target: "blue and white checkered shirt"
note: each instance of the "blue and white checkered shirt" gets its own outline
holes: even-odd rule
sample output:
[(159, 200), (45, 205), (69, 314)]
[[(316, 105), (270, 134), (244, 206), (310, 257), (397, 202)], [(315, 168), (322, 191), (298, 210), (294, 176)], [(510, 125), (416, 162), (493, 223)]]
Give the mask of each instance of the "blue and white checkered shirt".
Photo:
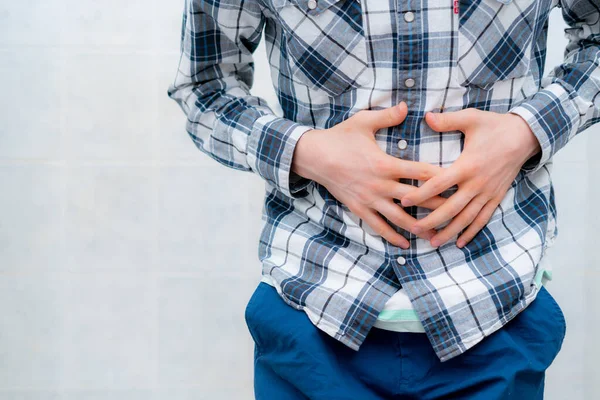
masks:
[[(389, 298), (401, 288), (409, 297), (441, 362), (463, 353), (511, 320), (536, 297), (537, 287), (533, 282), (540, 261), (557, 235), (555, 199), (551, 177), (552, 158), (571, 138), (598, 121), (600, 100), (600, 0), (459, 0), (388, 1), (364, 0), (187, 0), (184, 13), (179, 68), (168, 94), (181, 106), (187, 117), (187, 131), (199, 149), (227, 167), (256, 173), (264, 179), (266, 188), (259, 253), (264, 275), (275, 282), (280, 295), (290, 305), (305, 312), (318, 328), (357, 351)], [(290, 172), (295, 143), (306, 130), (330, 128), (362, 109), (381, 109), (401, 102), (406, 101), (410, 113), (402, 124), (378, 131), (375, 137), (381, 149), (391, 156), (447, 167), (459, 157), (465, 140), (462, 132), (436, 133), (423, 121), (425, 112), (454, 111), (470, 107), (502, 113), (513, 112), (525, 118), (541, 145), (542, 151), (527, 161), (484, 229), (462, 249), (452, 239), (439, 248), (399, 227), (394, 228), (411, 242), (408, 251), (388, 243), (328, 192), (324, 186)], [(264, 100), (250, 94), (254, 71), (252, 55), (264, 33), (273, 83), (284, 115), (276, 115)], [(564, 62), (543, 76), (549, 12), (559, 5), (568, 27)], [(404, 209), (418, 220), (432, 211), (415, 205)], [(440, 194), (446, 198), (456, 191), (455, 186)], [(400, 181), (417, 186), (420, 182), (406, 179)]]

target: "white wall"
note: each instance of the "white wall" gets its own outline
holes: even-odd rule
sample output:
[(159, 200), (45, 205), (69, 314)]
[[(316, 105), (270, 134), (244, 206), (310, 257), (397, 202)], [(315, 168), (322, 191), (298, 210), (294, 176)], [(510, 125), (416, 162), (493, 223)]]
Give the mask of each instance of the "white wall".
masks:
[[(151, 1), (19, 0), (0, 3), (0, 389), (0, 399), (145, 399), (252, 399), (252, 343), (243, 318), (244, 306), (261, 277), (257, 254), (263, 186), (258, 176), (225, 168), (200, 153), (184, 131), (184, 115), (165, 93), (177, 66), (182, 1)], [(551, 252), (556, 277), (549, 287), (562, 306), (569, 326), (562, 351), (547, 374), (547, 399), (592, 399), (600, 387), (597, 378), (599, 353), (594, 341), (600, 319), (596, 316), (600, 263), (592, 249), (596, 247), (598, 215), (593, 198), (600, 196), (597, 184), (600, 162), (594, 151), (600, 148), (600, 125), (577, 137), (556, 158), (554, 171), (559, 217), (559, 240)], [(564, 42), (560, 13), (553, 13), (548, 64), (560, 62)], [(275, 103), (262, 46), (257, 57), (256, 93)]]

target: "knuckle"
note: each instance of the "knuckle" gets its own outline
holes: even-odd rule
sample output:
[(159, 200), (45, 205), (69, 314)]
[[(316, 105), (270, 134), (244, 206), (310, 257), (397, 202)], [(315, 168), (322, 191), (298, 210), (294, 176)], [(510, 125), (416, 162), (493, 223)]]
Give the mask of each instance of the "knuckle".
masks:
[(391, 168), (391, 164), (387, 157), (377, 157), (373, 162), (373, 166), (378, 173), (386, 173), (390, 172)]
[(450, 216), (455, 216), (459, 214), (463, 209), (462, 205), (458, 203), (454, 203), (450, 208), (449, 212)]
[(379, 225), (376, 226), (375, 231), (378, 235), (383, 237), (387, 239), (391, 235), (389, 235), (384, 227), (385, 226)]
[(427, 165), (429, 166), (425, 169), (424, 174), (427, 179), (430, 179), (436, 176), (442, 172), (444, 171), (441, 167), (430, 164)]
[(488, 220), (487, 216), (483, 215), (480, 212), (475, 218), (473, 222), (473, 225), (480, 229), (486, 224)]
[(471, 242), (473, 235), (472, 235), (466, 231), (461, 234), (460, 239), (461, 240), (465, 243), (465, 245)]
[(395, 125), (396, 117), (397, 119), (398, 112), (395, 107), (391, 107), (386, 110), (385, 117), (385, 121), (387, 126), (390, 126)]
[(370, 194), (369, 195), (375, 192), (378, 192), (379, 190), (379, 184), (378, 182), (373, 180), (370, 180), (364, 183), (364, 189), (362, 194), (366, 194), (363, 192), (367, 192)]
[(472, 223), (464, 229), (462, 235), (465, 239), (466, 241), (470, 241), (475, 235), (478, 231), (479, 229), (474, 226), (473, 223)]
[(371, 193), (369, 191), (365, 190), (361, 190), (356, 193), (356, 197), (359, 203), (365, 205), (370, 205), (373, 201), (373, 197)]
[(469, 174), (470, 168), (465, 168), (462, 166), (458, 167), (454, 168), (450, 168), (448, 169), (446, 178), (447, 178), (446, 182), (450, 187), (450, 184), (464, 180)]
[(440, 114), (436, 115), (438, 122), (443, 126), (447, 126), (448, 122), (448, 118), (446, 114), (444, 113), (438, 113)]
[(480, 110), (473, 108), (467, 108), (463, 110), (464, 112), (464, 117), (471, 120), (471, 121), (475, 119), (479, 116), (479, 112)]
[(389, 213), (388, 218), (392, 223), (398, 226), (401, 226), (402, 224), (402, 218), (400, 214), (401, 207), (397, 207), (397, 210), (394, 210)]
[(462, 110), (465, 117), (469, 117), (474, 115), (474, 112), (475, 114), (477, 110), (476, 109), (472, 107), (469, 107)]
[(433, 177), (433, 173), (432, 169), (428, 167), (426, 167), (419, 169), (419, 170), (416, 175), (417, 175), (417, 180), (419, 180), (423, 181), (431, 179)]
[(363, 109), (361, 110), (360, 110), (353, 115), (353, 118), (358, 119), (363, 119), (368, 115), (369, 111), (364, 109)]
[[(469, 171), (471, 175), (479, 176), (483, 175), (482, 172), (484, 170), (485, 166), (485, 162), (481, 160), (472, 160), (470, 166), (469, 170), (466, 170), (465, 173), (469, 173)], [(480, 179), (477, 181), (481, 187), (485, 179)]]
[(476, 216), (477, 218), (477, 213), (473, 212), (472, 212), (468, 214), (468, 215), (465, 219), (465, 225), (468, 226), (474, 223)]
[(436, 176), (440, 171), (441, 173), (441, 168), (430, 164), (425, 164), (419, 171), (417, 175), (417, 179), (420, 180), (425, 181), (431, 179)]
[(478, 189), (482, 188), (486, 186), (490, 180), (489, 178), (480, 173), (481, 167), (479, 163), (475, 162), (472, 169), (474, 176), (470, 181), (468, 185), (471, 190), (479, 191)]
[(385, 238), (388, 242), (397, 244), (402, 243), (402, 241), (399, 235), (392, 231), (393, 232), (386, 233), (386, 234)]
[(492, 196), (488, 194), (484, 193), (480, 193), (474, 200), (476, 205), (480, 207), (482, 210), (488, 204), (491, 199), (492, 201)]
[[(472, 222), (473, 221), (474, 221), (477, 216), (478, 215), (479, 215), (481, 208), (482, 208), (480, 203), (476, 203), (472, 205), (474, 206), (473, 207), (469, 207), (468, 214), (468, 220)], [(478, 200), (474, 200), (472, 201), (476, 201)]]
[(497, 206), (496, 207), (501, 204), (504, 199), (505, 195), (506, 195), (506, 191), (501, 192), (494, 196), (491, 196), (489, 200), (495, 202), (493, 203)]
[(431, 174), (426, 171), (419, 171), (416, 176), (417, 180), (424, 181), (428, 180), (432, 177)]

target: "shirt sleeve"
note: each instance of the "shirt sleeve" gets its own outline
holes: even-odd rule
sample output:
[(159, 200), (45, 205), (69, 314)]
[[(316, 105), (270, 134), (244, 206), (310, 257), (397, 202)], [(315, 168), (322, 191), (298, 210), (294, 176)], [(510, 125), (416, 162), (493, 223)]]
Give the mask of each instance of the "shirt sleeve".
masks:
[(521, 168), (527, 173), (532, 173), (539, 169), (575, 136), (598, 121), (600, 114), (600, 100), (597, 96), (600, 92), (600, 0), (561, 0), (559, 4), (562, 10), (563, 17), (568, 26), (565, 31), (568, 42), (564, 52), (564, 62), (552, 69), (546, 77), (542, 78), (540, 90), (533, 95), (509, 110), (509, 112), (519, 115), (527, 122), (541, 145), (541, 151), (529, 159)]
[(260, 42), (265, 21), (262, 10), (256, 1), (233, 0), (223, 0), (216, 2), (201, 0), (186, 0), (182, 21), (179, 67), (174, 82), (169, 86), (168, 96), (177, 102), (187, 117), (186, 130), (198, 148), (221, 164), (234, 169), (254, 172), (287, 196), (294, 198), (308, 195), (307, 187), (312, 181), (291, 171), (292, 157), (297, 142), (303, 133), (313, 128), (275, 115), (265, 100), (250, 94), (254, 75), (253, 53)]

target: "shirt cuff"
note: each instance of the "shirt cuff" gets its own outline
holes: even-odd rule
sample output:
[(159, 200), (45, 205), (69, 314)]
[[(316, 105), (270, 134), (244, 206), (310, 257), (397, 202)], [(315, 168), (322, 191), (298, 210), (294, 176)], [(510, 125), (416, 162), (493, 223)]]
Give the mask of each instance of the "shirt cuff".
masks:
[(579, 113), (570, 97), (570, 93), (561, 85), (557, 83), (552, 83), (509, 110), (508, 112), (521, 116), (528, 124), (533, 133), (540, 143), (541, 151), (526, 161), (521, 169), (527, 174), (534, 173), (550, 160), (556, 152), (566, 145), (570, 138), (576, 134), (580, 119)]
[(293, 198), (305, 197), (308, 193), (307, 188), (313, 181), (303, 177), (291, 171), (292, 159), (297, 142), (304, 133), (315, 127), (303, 125), (274, 115), (264, 115), (256, 120), (247, 144), (247, 154), (248, 162), (252, 169), (270, 184), (287, 196)]

